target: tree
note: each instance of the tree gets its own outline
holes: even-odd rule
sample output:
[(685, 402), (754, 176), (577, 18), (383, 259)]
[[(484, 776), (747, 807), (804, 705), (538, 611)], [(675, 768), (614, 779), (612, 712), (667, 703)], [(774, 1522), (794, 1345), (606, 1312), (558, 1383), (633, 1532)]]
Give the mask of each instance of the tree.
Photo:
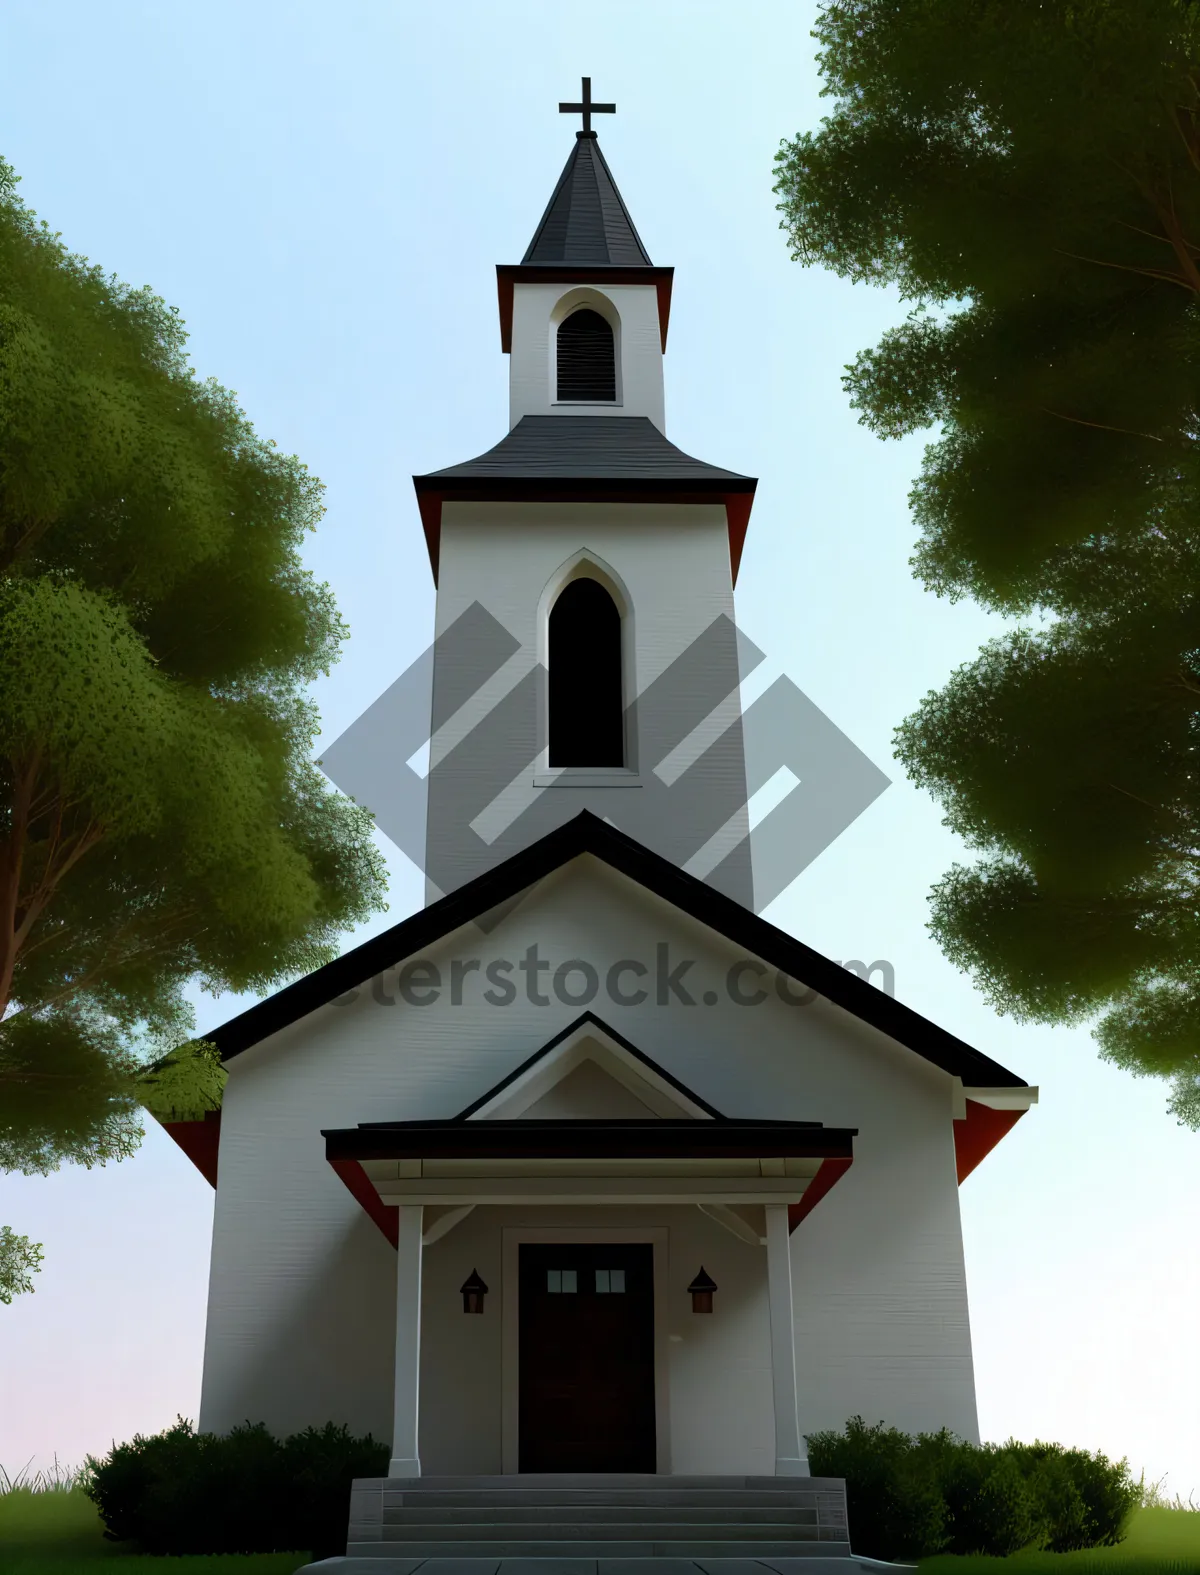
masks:
[(194, 980), (211, 992), (261, 990), (335, 956), (339, 934), (383, 905), (384, 871), (365, 811), (332, 791), (310, 760), (318, 719), (303, 687), (335, 660), (346, 633), (329, 589), (303, 570), (299, 548), (322, 514), (322, 486), (300, 463), (257, 435), (230, 392), (192, 373), (180, 317), (147, 289), (132, 289), (71, 253), (16, 197), (14, 172), (0, 161), (0, 1168), (39, 1174), (69, 1160), (89, 1165), (131, 1154), (140, 1137), (139, 1107), (191, 1116), (219, 1102), (221, 1073), (212, 1050), (188, 1044), (195, 1027), (183, 991)]
[(909, 316), (849, 367), (844, 382), (863, 423), (886, 439), (938, 425), (910, 499), (920, 532), (913, 568), (929, 589), (1025, 620), (959, 670), (897, 730), (897, 751), (911, 778), (931, 791), (980, 861), (953, 867), (933, 891), (931, 932), (999, 1009), (1028, 1020), (1065, 1023), (1097, 1017), (1100, 1054), (1134, 1073), (1171, 1080), (1170, 1111), (1200, 1129), (1200, 780), (1196, 750), (1200, 695), (1200, 384), (1200, 7), (1180, 0), (979, 0), (839, 0), (823, 7), (815, 34), (832, 115), (779, 150), (776, 187), (794, 258), (860, 281), (897, 286)]

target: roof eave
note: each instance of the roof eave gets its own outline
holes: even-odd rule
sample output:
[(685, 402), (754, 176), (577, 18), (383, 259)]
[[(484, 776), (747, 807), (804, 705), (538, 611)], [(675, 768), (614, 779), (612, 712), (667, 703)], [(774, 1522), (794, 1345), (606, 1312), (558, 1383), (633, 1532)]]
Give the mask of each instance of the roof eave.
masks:
[(466, 1122), (457, 1120), (398, 1123), (390, 1128), (323, 1129), (327, 1161), (389, 1161), (417, 1159), (622, 1159), (810, 1158), (851, 1157), (858, 1129), (824, 1128), (813, 1124), (764, 1121), (631, 1120), (619, 1122), (566, 1120)]
[(447, 502), (626, 502), (696, 504), (722, 503), (726, 509), (732, 584), (736, 583), (758, 480), (736, 476), (691, 479), (659, 478), (626, 479), (610, 478), (495, 477), (462, 479), (431, 474), (413, 477), (434, 583), (438, 582), (442, 505)]

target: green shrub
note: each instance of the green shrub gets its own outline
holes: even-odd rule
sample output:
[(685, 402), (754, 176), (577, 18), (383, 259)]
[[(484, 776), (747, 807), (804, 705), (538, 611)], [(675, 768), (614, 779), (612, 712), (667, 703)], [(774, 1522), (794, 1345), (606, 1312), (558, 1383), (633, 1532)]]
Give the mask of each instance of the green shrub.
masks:
[(881, 1423), (869, 1427), (859, 1415), (848, 1421), (844, 1436), (830, 1429), (807, 1437), (812, 1474), (846, 1479), (848, 1519), (853, 1551), (886, 1561), (906, 1556), (923, 1557), (944, 1550), (949, 1542), (947, 1505), (925, 1461), (914, 1457), (911, 1437)]
[(1140, 1501), (1140, 1486), (1132, 1481), (1125, 1461), (1113, 1464), (1104, 1455), (1038, 1442), (1024, 1446), (1011, 1439), (1003, 1448), (1013, 1459), (1040, 1503), (1045, 1530), (1043, 1545), (1049, 1552), (1067, 1552), (1099, 1546), (1113, 1546), (1122, 1540), (1131, 1513)]
[(957, 1555), (980, 1554), (1003, 1557), (1040, 1540), (1044, 1519), (1039, 1498), (1012, 1457), (993, 1446), (974, 1447), (944, 1428), (937, 1434), (920, 1434), (911, 1444), (913, 1460), (918, 1463), (925, 1479), (936, 1486), (946, 1504), (948, 1539), (943, 1551)]
[(1112, 1465), (1104, 1456), (1042, 1443), (972, 1446), (946, 1429), (913, 1437), (881, 1423), (870, 1427), (854, 1416), (841, 1434), (831, 1430), (809, 1436), (809, 1461), (814, 1474), (845, 1478), (852, 1547), (858, 1553), (882, 1559), (921, 1558), (937, 1554), (1006, 1556), (1030, 1547), (1060, 1552), (1117, 1544), (1141, 1495), (1131, 1478), (1125, 1461)]
[(389, 1447), (370, 1438), (351, 1438), (347, 1428), (332, 1424), (293, 1435), (280, 1443), (261, 1423), (239, 1426), (226, 1435), (196, 1433), (182, 1417), (170, 1430), (116, 1446), (103, 1462), (88, 1458), (85, 1490), (99, 1508), (108, 1540), (135, 1542), (142, 1553), (159, 1555), (238, 1554), (309, 1550), (315, 1560), (345, 1551), (351, 1481), (355, 1478), (386, 1475)]

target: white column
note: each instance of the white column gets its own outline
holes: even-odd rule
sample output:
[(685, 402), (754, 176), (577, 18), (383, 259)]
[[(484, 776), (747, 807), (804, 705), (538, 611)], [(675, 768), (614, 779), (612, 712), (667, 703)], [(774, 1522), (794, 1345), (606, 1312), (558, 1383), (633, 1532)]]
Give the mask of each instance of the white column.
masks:
[(767, 1238), (767, 1258), (775, 1433), (775, 1474), (781, 1476), (808, 1476), (810, 1472), (805, 1446), (800, 1434), (796, 1382), (795, 1341), (788, 1214), (787, 1204), (765, 1206)]
[(399, 1232), (398, 1236), (393, 1448), (388, 1473), (390, 1477), (417, 1477), (421, 1475), (418, 1442), (423, 1222), (424, 1206), (403, 1204), (399, 1208)]

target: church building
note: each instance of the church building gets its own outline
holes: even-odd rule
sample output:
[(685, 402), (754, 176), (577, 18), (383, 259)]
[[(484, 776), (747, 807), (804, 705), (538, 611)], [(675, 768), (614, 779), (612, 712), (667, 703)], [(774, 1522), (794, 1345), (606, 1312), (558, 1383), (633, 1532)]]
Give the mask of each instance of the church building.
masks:
[[(746, 648), (734, 625), (734, 586), (748, 535), (755, 479), (683, 454), (666, 435), (664, 376), (673, 269), (653, 264), (600, 149), (586, 80), (582, 127), (522, 261), (497, 268), (500, 343), (510, 369), (509, 431), (485, 454), (413, 479), (436, 593), (425, 814), (427, 905), (211, 1033), (229, 1073), (220, 1112), (167, 1128), (217, 1190), (199, 1428), (222, 1433), (250, 1418), (280, 1435), (332, 1421), (391, 1443), (390, 1479), (541, 1478), (559, 1473), (725, 1479), (808, 1478), (806, 1436), (859, 1415), (913, 1432), (944, 1427), (979, 1441), (958, 1186), (1038, 1096), (1019, 1076), (759, 916), (747, 805), (763, 773), (747, 756), (738, 699)], [(399, 753), (386, 731), (354, 739), (374, 764), (380, 799), (399, 784)]]

